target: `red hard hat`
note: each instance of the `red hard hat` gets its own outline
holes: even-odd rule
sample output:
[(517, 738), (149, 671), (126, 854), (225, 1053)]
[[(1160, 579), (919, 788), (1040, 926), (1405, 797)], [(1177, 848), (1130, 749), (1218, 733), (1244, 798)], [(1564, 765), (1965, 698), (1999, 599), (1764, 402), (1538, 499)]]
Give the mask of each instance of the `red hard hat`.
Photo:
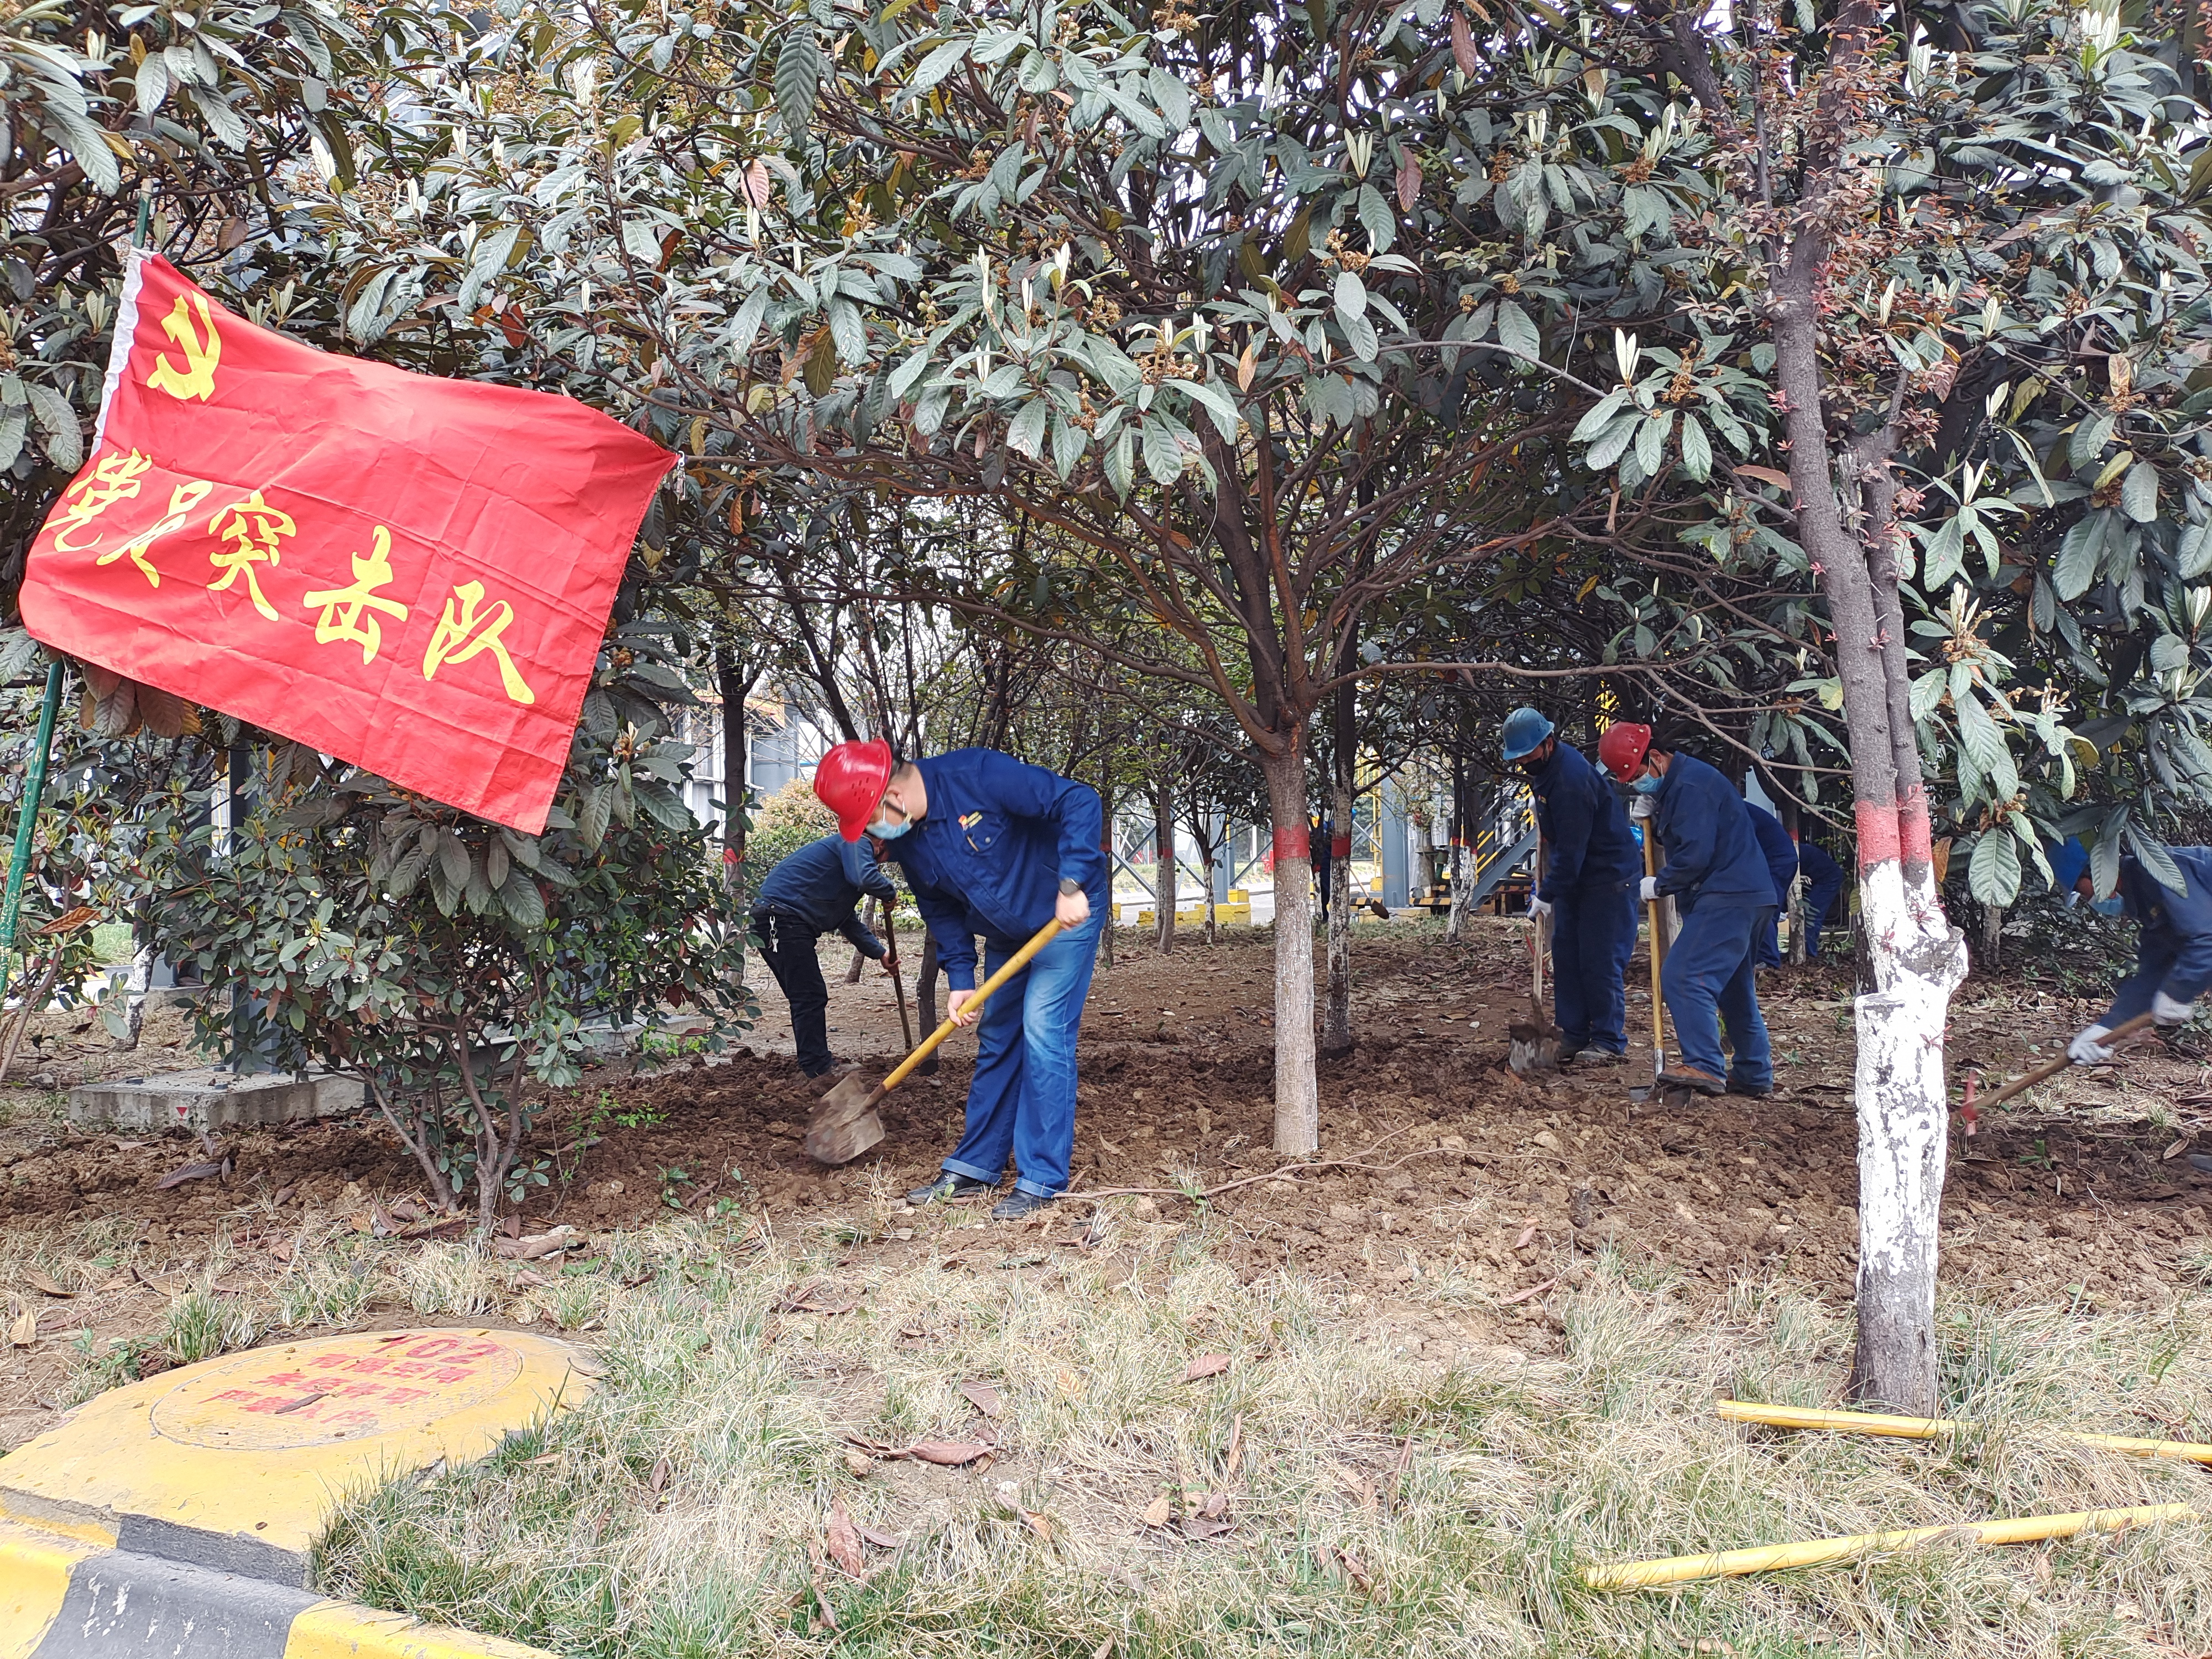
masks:
[(1613, 722), (1601, 736), (1598, 750), (1600, 762), (1617, 781), (1627, 782), (1641, 770), (1654, 733), (1650, 726), (1632, 722)]
[(842, 742), (828, 751), (817, 766), (812, 786), (818, 799), (836, 815), (842, 838), (849, 843), (859, 841), (881, 800), (894, 769), (894, 754), (889, 744), (878, 740)]

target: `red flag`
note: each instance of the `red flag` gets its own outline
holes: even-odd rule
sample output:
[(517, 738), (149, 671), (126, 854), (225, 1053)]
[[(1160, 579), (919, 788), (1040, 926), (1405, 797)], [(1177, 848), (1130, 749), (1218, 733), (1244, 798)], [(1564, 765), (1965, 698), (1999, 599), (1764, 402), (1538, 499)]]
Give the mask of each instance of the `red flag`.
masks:
[(431, 377), (325, 353), (251, 324), (218, 305), (161, 258), (134, 254), (125, 285), (93, 453), (32, 544), (20, 605), (30, 633), (58, 650), (295, 738), (425, 795), (533, 834), (544, 829), (628, 553), (653, 492), (677, 458), (614, 420), (557, 395)]

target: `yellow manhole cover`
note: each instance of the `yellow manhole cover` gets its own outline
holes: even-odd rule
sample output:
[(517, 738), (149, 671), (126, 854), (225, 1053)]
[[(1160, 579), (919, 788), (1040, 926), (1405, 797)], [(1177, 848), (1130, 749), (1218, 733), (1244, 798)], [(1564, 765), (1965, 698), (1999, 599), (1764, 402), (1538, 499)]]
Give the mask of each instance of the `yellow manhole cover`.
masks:
[(199, 1447), (281, 1450), (425, 1428), (443, 1418), (476, 1407), (508, 1389), (522, 1373), (524, 1357), (510, 1342), (496, 1337), (416, 1331), (343, 1339), (336, 1343), (258, 1350), (200, 1367), (154, 1405), (153, 1428), (167, 1440)]

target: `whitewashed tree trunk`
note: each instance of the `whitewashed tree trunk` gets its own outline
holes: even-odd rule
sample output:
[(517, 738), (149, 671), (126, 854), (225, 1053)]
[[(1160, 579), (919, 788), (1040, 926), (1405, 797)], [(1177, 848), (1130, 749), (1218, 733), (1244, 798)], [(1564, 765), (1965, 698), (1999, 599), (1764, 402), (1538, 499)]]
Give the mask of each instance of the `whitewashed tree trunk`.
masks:
[(1303, 731), (1294, 731), (1282, 754), (1262, 754), (1261, 763), (1268, 787), (1273, 841), (1275, 1006), (1274, 1151), (1291, 1156), (1308, 1155), (1318, 1149), (1318, 1115), (1315, 1034), (1310, 835), (1305, 801), (1305, 759)]

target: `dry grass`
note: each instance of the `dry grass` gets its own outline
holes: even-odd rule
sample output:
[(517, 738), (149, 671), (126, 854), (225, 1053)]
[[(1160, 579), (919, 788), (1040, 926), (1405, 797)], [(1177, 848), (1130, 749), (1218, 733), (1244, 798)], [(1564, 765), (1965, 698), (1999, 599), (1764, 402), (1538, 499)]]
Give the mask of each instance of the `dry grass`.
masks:
[[(1940, 1547), (1858, 1565), (1631, 1597), (1583, 1591), (1578, 1565), (1844, 1532), (2205, 1496), (2205, 1473), (2070, 1449), (2049, 1432), (2063, 1425), (2212, 1438), (2212, 1301), (2191, 1296), (2150, 1319), (1956, 1304), (1944, 1311), (1951, 1409), (1994, 1425), (1990, 1433), (1932, 1447), (1749, 1431), (1714, 1419), (1710, 1402), (1725, 1393), (1807, 1404), (1832, 1401), (1848, 1352), (1848, 1323), (1787, 1285), (1743, 1284), (1723, 1304), (1602, 1261), (1562, 1310), (1563, 1357), (1531, 1364), (1510, 1349), (1446, 1368), (1406, 1358), (1335, 1286), (1280, 1274), (1243, 1283), (1212, 1260), (1201, 1231), (1126, 1224), (1132, 1256), (1038, 1266), (835, 1266), (808, 1247), (675, 1228), (624, 1242), (629, 1263), (574, 1281), (560, 1323), (590, 1323), (610, 1372), (597, 1400), (477, 1468), (394, 1486), (354, 1505), (326, 1541), (322, 1578), (335, 1591), (586, 1656), (892, 1654), (1192, 1655), (1750, 1654), (2172, 1656), (2212, 1649), (2212, 1529), (2200, 1522), (2028, 1550)], [(943, 1471), (907, 1461), (848, 1468), (844, 1431), (883, 1443), (988, 1437), (1002, 1448), (988, 1471)], [(867, 1552), (872, 1577), (857, 1583), (822, 1554), (831, 1505), (907, 1543)], [(1164, 1493), (1178, 1505), (1226, 1491), (1231, 1531), (1202, 1541), (1140, 1518)], [(822, 1273), (864, 1299), (841, 1316), (775, 1314), (787, 1287)], [(965, 1381), (996, 1388), (1005, 1416), (988, 1426), (957, 1389)], [(1188, 1362), (1206, 1352), (1232, 1356), (1224, 1376), (1186, 1384)]]

